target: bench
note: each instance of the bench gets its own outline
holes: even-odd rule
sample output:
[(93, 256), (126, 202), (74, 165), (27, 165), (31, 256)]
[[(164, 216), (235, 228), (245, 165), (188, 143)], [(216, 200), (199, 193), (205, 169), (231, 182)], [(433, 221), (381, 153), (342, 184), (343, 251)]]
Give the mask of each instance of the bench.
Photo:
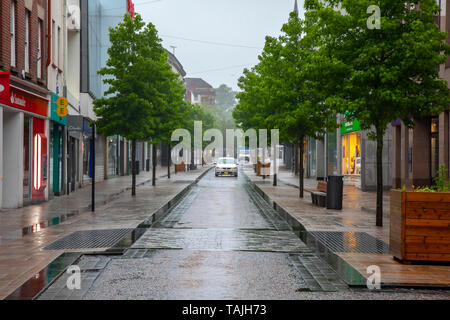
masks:
[(327, 182), (319, 181), (316, 190), (309, 190), (305, 189), (305, 192), (307, 192), (311, 193), (312, 203), (317, 206), (322, 207), (326, 207), (327, 205)]

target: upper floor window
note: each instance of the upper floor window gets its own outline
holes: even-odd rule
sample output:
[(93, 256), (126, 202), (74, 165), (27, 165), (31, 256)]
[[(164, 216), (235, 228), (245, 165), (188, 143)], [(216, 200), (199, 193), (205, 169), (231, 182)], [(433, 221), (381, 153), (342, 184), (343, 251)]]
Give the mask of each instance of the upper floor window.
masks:
[(25, 71), (28, 72), (30, 71), (30, 24), (29, 26), (30, 20), (30, 11), (26, 10), (25, 15), (25, 51), (24, 53)]
[(11, 58), (11, 66), (14, 67), (16, 66), (16, 38), (15, 17), (15, 8), (16, 4), (15, 1), (11, 1), (10, 12), (10, 44), (11, 50), (10, 54)]
[(37, 38), (38, 36), (37, 43), (37, 77), (38, 79), (42, 78), (42, 62), (43, 64), (42, 57), (42, 40), (43, 24), (42, 20), (39, 19), (38, 22), (38, 27)]
[(56, 32), (55, 27), (56, 29), (55, 22), (53, 19), (52, 24), (52, 57), (52, 63), (55, 64), (55, 60), (56, 46)]
[(57, 37), (58, 35), (57, 44), (57, 65), (61, 70), (61, 50), (61, 29), (58, 25), (58, 32)]

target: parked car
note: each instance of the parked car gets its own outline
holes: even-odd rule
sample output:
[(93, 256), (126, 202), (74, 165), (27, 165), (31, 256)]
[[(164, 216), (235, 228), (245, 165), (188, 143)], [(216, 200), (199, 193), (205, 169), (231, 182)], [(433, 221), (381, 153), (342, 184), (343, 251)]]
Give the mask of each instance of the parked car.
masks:
[(216, 177), (221, 176), (233, 176), (238, 177), (238, 162), (236, 159), (232, 158), (219, 158), (215, 167), (215, 175)]

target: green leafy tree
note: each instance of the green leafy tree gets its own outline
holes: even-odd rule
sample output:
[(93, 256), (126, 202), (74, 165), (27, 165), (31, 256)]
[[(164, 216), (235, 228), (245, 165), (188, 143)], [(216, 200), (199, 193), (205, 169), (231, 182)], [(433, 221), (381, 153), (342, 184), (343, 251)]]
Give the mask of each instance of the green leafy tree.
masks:
[[(348, 115), (348, 120), (358, 119), (361, 123), (361, 129), (370, 131), (369, 138), (377, 142), (377, 226), (383, 226), (383, 168), (382, 164), (383, 138), (390, 123), (400, 118), (408, 127), (413, 128), (415, 118), (436, 114), (449, 105), (449, 91), (447, 82), (439, 78), (439, 66), (445, 62), (450, 49), (446, 42), (447, 34), (439, 30), (434, 17), (440, 13), (435, 0), (419, 0), (405, 2), (398, 0), (331, 0), (327, 1), (307, 0), (305, 3), (308, 28), (306, 36), (330, 62), (346, 70), (343, 76), (329, 77), (329, 83), (339, 83), (342, 89), (338, 92), (330, 92), (327, 101), (335, 110)], [(379, 29), (371, 27), (370, 16), (367, 12), (368, 6), (377, 4), (381, 10), (381, 24)], [(343, 10), (332, 9), (338, 7)]]
[(234, 92), (231, 88), (224, 84), (218, 87), (220, 88), (215, 89), (216, 93), (216, 105), (220, 107), (222, 109), (226, 111), (228, 110), (231, 111), (233, 110), (237, 103), (236, 98), (236, 92)]
[(302, 39), (302, 35), (305, 31), (304, 21), (300, 19), (296, 13), (292, 13), (288, 22), (282, 27), (282, 34), (278, 39), (267, 37), (265, 48), (260, 58), (260, 63), (250, 71), (246, 70), (239, 83), (242, 90), (238, 95), (239, 103), (235, 110), (234, 115), (238, 123), (245, 128), (263, 128), (272, 129), (276, 128), (280, 130), (280, 139), (285, 142), (300, 143), (300, 171), (299, 176), (300, 198), (304, 197), (304, 170), (303, 161), (304, 151), (303, 142), (308, 136), (320, 139), (329, 130), (336, 127), (336, 119), (334, 111), (325, 102), (328, 92), (338, 90), (334, 85), (327, 82), (327, 77), (340, 71), (340, 69), (332, 66), (321, 56), (312, 43)]
[(178, 89), (174, 89), (177, 77), (172, 71), (167, 61), (167, 53), (163, 48), (155, 27), (150, 22), (147, 26), (137, 13), (134, 19), (127, 13), (122, 22), (114, 28), (110, 28), (110, 38), (111, 46), (108, 50), (108, 59), (105, 67), (98, 72), (104, 77), (104, 83), (108, 85), (103, 97), (94, 101), (94, 111), (98, 117), (97, 124), (100, 133), (106, 136), (113, 135), (120, 135), (132, 142), (132, 196), (136, 196), (136, 141), (148, 141), (154, 144), (159, 142), (168, 129), (167, 119), (172, 119), (170, 109), (177, 99)]

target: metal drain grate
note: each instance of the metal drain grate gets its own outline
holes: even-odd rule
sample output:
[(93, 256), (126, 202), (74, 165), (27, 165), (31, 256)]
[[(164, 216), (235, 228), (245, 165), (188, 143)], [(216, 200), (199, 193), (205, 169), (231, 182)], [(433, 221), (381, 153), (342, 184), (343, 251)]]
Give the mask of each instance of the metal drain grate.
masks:
[(339, 232), (317, 231), (318, 232), (310, 232), (315, 238), (329, 249), (334, 252), (357, 253), (364, 253), (385, 254), (389, 253), (389, 246), (383, 242), (366, 233), (356, 232)]
[(51, 244), (44, 249), (46, 250), (83, 249), (109, 248), (112, 247), (117, 243), (129, 233), (133, 231), (133, 229), (111, 229), (107, 230), (95, 230), (81, 231), (75, 232)]

